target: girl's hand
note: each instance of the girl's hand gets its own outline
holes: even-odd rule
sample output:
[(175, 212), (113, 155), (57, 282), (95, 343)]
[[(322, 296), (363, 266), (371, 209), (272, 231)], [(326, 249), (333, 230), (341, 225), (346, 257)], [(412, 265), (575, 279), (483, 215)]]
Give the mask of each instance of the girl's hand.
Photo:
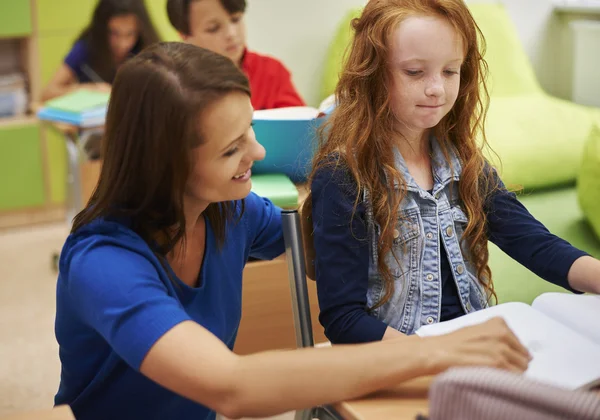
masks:
[(103, 83), (94, 83), (83, 85), (87, 88), (94, 91), (103, 92), (107, 92), (107, 93), (111, 92), (111, 85), (107, 83), (101, 82)]

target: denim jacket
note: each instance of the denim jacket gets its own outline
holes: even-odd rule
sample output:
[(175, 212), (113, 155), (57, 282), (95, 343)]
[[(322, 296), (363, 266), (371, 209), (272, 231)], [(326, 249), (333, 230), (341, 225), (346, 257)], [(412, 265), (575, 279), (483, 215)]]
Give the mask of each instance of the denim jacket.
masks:
[[(419, 187), (410, 174), (401, 154), (396, 150), (396, 168), (402, 173), (407, 185), (407, 193), (398, 210), (392, 250), (385, 257), (394, 279), (394, 290), (390, 300), (373, 311), (373, 315), (388, 325), (406, 334), (412, 334), (422, 325), (438, 322), (440, 318), (442, 294), (440, 276), (440, 248), (445, 247), (463, 309), (467, 313), (485, 308), (488, 300), (484, 288), (478, 281), (474, 267), (466, 261), (461, 250), (460, 242), (468, 221), (459, 201), (458, 182), (462, 168), (456, 154), (450, 153), (452, 169), (448, 164), (437, 141), (431, 138), (434, 186), (431, 194)], [(377, 269), (377, 244), (379, 237), (379, 228), (373, 221), (372, 208), (366, 193), (367, 220), (370, 238), (369, 282), (367, 296), (368, 307), (373, 307), (386, 294), (383, 280)]]

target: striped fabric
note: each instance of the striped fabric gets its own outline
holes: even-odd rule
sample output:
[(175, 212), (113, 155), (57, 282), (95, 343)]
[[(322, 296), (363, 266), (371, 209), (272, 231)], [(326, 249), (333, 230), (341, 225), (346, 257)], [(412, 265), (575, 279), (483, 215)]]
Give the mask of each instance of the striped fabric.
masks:
[(489, 368), (454, 368), (440, 375), (433, 382), (429, 393), (430, 409), (430, 420), (566, 420), (600, 420), (600, 396), (597, 392), (571, 391), (532, 381), (521, 375)]

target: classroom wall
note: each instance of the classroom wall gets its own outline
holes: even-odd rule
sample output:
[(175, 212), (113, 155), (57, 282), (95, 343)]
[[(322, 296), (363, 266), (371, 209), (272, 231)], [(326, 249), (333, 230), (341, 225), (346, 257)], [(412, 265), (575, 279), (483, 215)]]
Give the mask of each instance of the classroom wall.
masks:
[[(570, 96), (570, 87), (568, 55), (569, 46), (566, 40), (566, 21), (552, 11), (558, 0), (501, 0), (507, 9), (517, 29), (523, 46), (530, 60), (542, 87), (549, 93), (553, 95), (566, 98)], [(497, 0), (467, 0), (468, 2), (497, 3)], [(568, 61), (562, 64), (563, 58)]]
[[(348, 9), (366, 4), (364, 0), (248, 0), (249, 5), (247, 16), (249, 46), (256, 51), (273, 54), (282, 60), (293, 72), (294, 81), (302, 94), (309, 104), (316, 105), (320, 101), (319, 92), (324, 60), (328, 43), (332, 38), (340, 19)], [(554, 0), (502, 0), (509, 12), (516, 26), (522, 42), (541, 84), (549, 93), (564, 97), (569, 95), (568, 77), (560, 75), (566, 71), (561, 66), (557, 50), (562, 44), (561, 19), (553, 14), (552, 9)], [(494, 0), (470, 0), (482, 2), (494, 2)]]
[(248, 0), (247, 19), (248, 42), (250, 48), (259, 52), (271, 54), (280, 59), (293, 73), (293, 80), (305, 100), (311, 105), (317, 105), (320, 101), (319, 93), (327, 48), (342, 18), (349, 9), (365, 5), (367, 0)]

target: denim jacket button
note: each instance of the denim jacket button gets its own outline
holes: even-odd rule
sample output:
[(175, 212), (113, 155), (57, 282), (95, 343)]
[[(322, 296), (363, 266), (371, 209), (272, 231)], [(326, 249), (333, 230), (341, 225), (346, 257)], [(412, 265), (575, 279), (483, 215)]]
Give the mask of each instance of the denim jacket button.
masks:
[(394, 229), (393, 232), (393, 238), (396, 239), (400, 236), (400, 234), (398, 230), (396, 229)]
[(432, 281), (434, 277), (433, 276), (432, 274), (429, 274), (426, 276), (427, 280)]
[(427, 239), (431, 239), (430, 240), (433, 238), (433, 234), (430, 232), (429, 231), (426, 235)]
[(450, 237), (453, 235), (453, 231), (452, 227), (448, 226), (450, 227), (447, 227), (446, 232), (447, 236)]
[(427, 324), (433, 324), (435, 321), (433, 317), (428, 317), (426, 320)]
[(463, 274), (464, 272), (464, 266), (462, 265), (458, 265), (456, 269), (458, 274)]
[(471, 302), (467, 302), (466, 307), (466, 308), (469, 313), (472, 309), (472, 307), (470, 303)]

